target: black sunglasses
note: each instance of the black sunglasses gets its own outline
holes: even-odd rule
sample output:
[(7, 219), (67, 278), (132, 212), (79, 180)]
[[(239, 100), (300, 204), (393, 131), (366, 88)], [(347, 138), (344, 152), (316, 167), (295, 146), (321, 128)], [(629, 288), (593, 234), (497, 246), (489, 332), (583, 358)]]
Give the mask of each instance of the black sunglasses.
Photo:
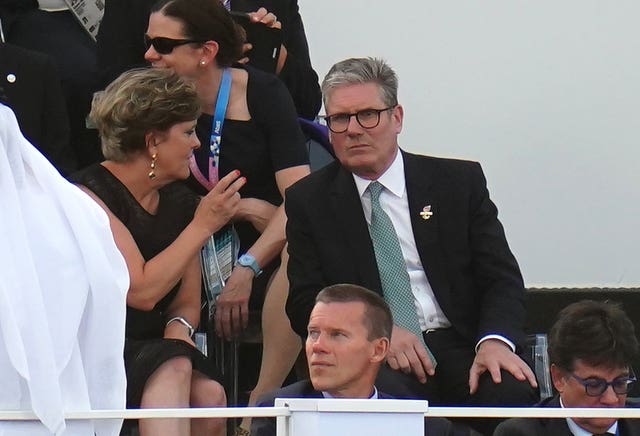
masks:
[(183, 39), (174, 39), (162, 37), (149, 38), (146, 34), (144, 40), (145, 46), (147, 50), (152, 46), (153, 46), (156, 52), (160, 54), (166, 55), (171, 53), (175, 47), (191, 43), (202, 43), (207, 42), (203, 40)]

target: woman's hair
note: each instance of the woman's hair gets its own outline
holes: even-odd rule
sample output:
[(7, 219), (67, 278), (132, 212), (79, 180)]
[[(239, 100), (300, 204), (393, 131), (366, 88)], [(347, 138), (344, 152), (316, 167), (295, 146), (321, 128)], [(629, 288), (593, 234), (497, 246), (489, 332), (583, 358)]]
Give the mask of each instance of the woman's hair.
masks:
[(227, 67), (242, 57), (244, 38), (237, 25), (220, 1), (216, 0), (160, 0), (151, 8), (151, 13), (160, 12), (164, 15), (179, 20), (183, 25), (184, 38), (206, 41), (212, 40), (218, 43), (219, 49), (216, 57), (216, 61), (220, 67)]
[(374, 83), (378, 85), (380, 90), (380, 94), (384, 104), (388, 106), (394, 106), (398, 104), (397, 96), (398, 90), (398, 79), (396, 74), (393, 70), (383, 59), (369, 57), (367, 58), (352, 58), (344, 60), (333, 65), (323, 80), (321, 87), (325, 106), (332, 91), (337, 88), (344, 86), (358, 84)]
[(200, 102), (194, 85), (186, 81), (168, 69), (150, 68), (152, 69), (133, 69), (122, 74), (102, 91), (94, 94), (90, 116), (100, 133), (103, 153), (106, 159), (122, 162), (128, 160), (132, 156), (146, 149), (145, 136), (149, 131), (166, 131), (176, 124), (197, 119), (200, 114)]

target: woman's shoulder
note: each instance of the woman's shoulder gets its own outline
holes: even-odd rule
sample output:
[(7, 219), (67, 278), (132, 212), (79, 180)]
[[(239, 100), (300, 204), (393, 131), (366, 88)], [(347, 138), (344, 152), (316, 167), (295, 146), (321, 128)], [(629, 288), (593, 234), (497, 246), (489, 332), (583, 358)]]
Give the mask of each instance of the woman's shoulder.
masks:
[[(247, 83), (246, 94), (247, 104), (249, 111), (254, 118), (258, 118), (258, 123), (263, 122), (272, 118), (276, 115), (289, 116), (293, 119), (297, 119), (293, 102), (287, 88), (277, 76), (249, 66), (241, 66), (247, 72)], [(278, 108), (278, 111), (274, 111), (273, 108)]]
[(248, 65), (237, 64), (233, 66), (245, 72), (247, 76), (247, 88), (249, 94), (257, 92), (273, 92), (274, 90), (280, 92), (282, 91), (287, 92), (286, 88), (280, 79), (276, 75), (269, 73)]
[(95, 192), (100, 197), (100, 193), (94, 191), (101, 191), (106, 188), (107, 189), (114, 183), (116, 182), (115, 178), (104, 166), (99, 163), (95, 163), (75, 172), (69, 176), (69, 181), (75, 184), (82, 185)]

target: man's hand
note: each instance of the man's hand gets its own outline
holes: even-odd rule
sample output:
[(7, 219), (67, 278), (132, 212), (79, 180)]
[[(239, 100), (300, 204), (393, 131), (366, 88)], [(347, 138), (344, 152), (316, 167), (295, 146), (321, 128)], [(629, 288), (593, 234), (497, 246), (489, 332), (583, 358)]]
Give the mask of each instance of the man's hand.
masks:
[(432, 377), (435, 373), (434, 366), (423, 343), (416, 335), (401, 327), (394, 325), (393, 327), (390, 348), (387, 357), (387, 362), (392, 369), (396, 370), (400, 370), (407, 374), (413, 373), (421, 383), (426, 383), (427, 379), (427, 374)]
[(488, 370), (490, 373), (494, 383), (501, 383), (501, 369), (508, 371), (517, 379), (521, 381), (528, 380), (532, 387), (537, 387), (537, 383), (534, 374), (531, 369), (518, 355), (514, 353), (506, 343), (497, 339), (487, 339), (481, 343), (473, 363), (471, 367), (469, 379), (470, 393), (473, 394), (477, 391), (479, 376)]
[(247, 327), (249, 319), (249, 312), (248, 303), (252, 288), (252, 281), (254, 277), (254, 273), (249, 267), (236, 266), (233, 270), (216, 302), (215, 323), (217, 335), (226, 339), (230, 339), (238, 335)]

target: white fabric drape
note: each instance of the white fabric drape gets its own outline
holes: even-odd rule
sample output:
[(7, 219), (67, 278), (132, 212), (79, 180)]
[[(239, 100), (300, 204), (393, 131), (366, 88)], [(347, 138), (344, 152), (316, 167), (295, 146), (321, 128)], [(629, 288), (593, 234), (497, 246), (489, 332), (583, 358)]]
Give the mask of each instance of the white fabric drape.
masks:
[(92, 199), (60, 176), (54, 168), (20, 133), (15, 116), (6, 106), (0, 105), (0, 410), (33, 410), (41, 422), (0, 422), (0, 435), (118, 435), (121, 424), (119, 420), (64, 421), (63, 412), (103, 409), (125, 409), (126, 388), (123, 355), (126, 300), (129, 278), (125, 262), (115, 245), (106, 214)]

